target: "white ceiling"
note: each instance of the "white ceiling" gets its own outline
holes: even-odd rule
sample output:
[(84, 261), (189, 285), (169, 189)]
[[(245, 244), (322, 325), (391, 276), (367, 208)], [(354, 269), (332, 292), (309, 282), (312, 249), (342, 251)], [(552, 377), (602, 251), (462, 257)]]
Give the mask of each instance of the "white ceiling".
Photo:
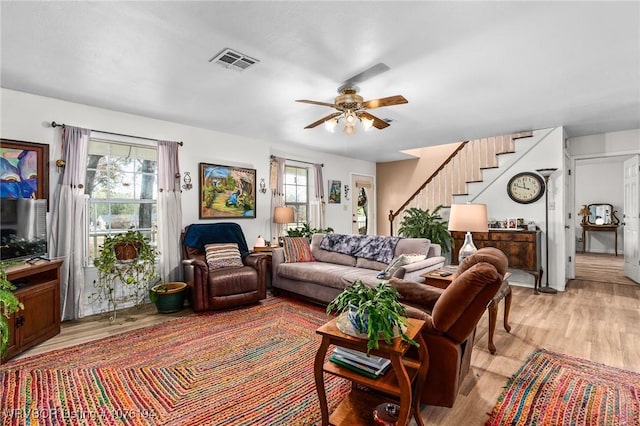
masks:
[[(1, 1), (1, 87), (279, 143), (285, 143), (371, 161), (386, 161), (403, 158), (401, 150), (538, 128), (565, 126), (569, 137), (640, 128), (640, 2), (368, 2), (285, 2), (200, 1), (196, 2), (33, 2)], [(303, 127), (334, 111), (328, 107), (296, 103), (295, 98), (332, 102), (340, 83), (382, 61), (391, 69), (358, 85), (365, 100), (402, 94), (409, 103), (369, 111), (380, 118), (393, 120), (390, 127), (346, 136), (341, 132), (329, 133), (321, 126), (307, 130)], [(261, 61), (253, 67), (239, 73), (208, 61), (227, 46)]]

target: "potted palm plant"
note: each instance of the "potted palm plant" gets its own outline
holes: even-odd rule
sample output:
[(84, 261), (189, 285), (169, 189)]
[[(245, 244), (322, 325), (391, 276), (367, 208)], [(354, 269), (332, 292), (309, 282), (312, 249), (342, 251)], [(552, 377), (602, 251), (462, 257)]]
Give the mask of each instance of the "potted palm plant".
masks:
[(23, 304), (18, 299), (13, 292), (17, 289), (7, 278), (6, 267), (10, 265), (4, 262), (0, 262), (0, 358), (4, 353), (8, 347), (10, 329), (8, 320), (10, 315), (24, 308)]
[(399, 294), (395, 288), (382, 282), (373, 287), (366, 286), (361, 280), (357, 279), (331, 302), (326, 309), (327, 314), (335, 311), (339, 314), (346, 314), (353, 329), (357, 332), (367, 336), (368, 340), (367, 347), (368, 352), (379, 347), (379, 340), (383, 339), (387, 344), (392, 344), (391, 340), (398, 336), (414, 346), (420, 345), (404, 333), (407, 325), (406, 318), (406, 309), (399, 301)]
[[(96, 267), (98, 278), (94, 281), (95, 291), (89, 298), (93, 302), (105, 300), (109, 302), (115, 311), (117, 303), (116, 286), (120, 285), (121, 293), (124, 293), (123, 297), (133, 300), (135, 305), (140, 305), (145, 299), (149, 285), (157, 279), (156, 260), (157, 252), (148, 239), (141, 232), (132, 230), (125, 233), (106, 236), (99, 256), (94, 259), (94, 265)], [(130, 251), (134, 252), (132, 258), (131, 255)]]
[(187, 284), (183, 282), (171, 282), (154, 285), (149, 291), (149, 298), (156, 306), (158, 313), (170, 313), (177, 312), (183, 308), (184, 303), (186, 296)]
[(441, 245), (442, 253), (449, 253), (453, 240), (448, 230), (448, 222), (443, 220), (439, 213), (440, 209), (444, 206), (438, 205), (431, 213), (429, 209), (423, 210), (419, 208), (410, 208), (406, 210), (398, 231), (401, 236), (409, 238), (428, 238), (432, 243)]

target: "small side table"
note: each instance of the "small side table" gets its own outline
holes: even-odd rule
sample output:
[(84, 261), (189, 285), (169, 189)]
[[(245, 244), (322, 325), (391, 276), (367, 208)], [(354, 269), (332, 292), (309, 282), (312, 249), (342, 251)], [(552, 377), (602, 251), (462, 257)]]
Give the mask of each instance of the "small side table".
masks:
[(384, 341), (380, 341), (378, 350), (372, 349), (369, 353), (391, 359), (391, 369), (376, 379), (372, 379), (324, 359), (330, 344), (357, 350), (366, 353), (368, 340), (343, 334), (336, 325), (336, 318), (330, 321), (315, 331), (323, 337), (315, 358), (314, 369), (316, 388), (319, 399), (323, 426), (332, 425), (373, 425), (373, 411), (378, 404), (390, 401), (388, 396), (360, 390), (355, 386), (329, 417), (324, 381), (324, 372), (351, 380), (354, 384), (359, 384), (387, 395), (392, 395), (399, 398), (400, 411), (397, 425), (405, 426), (413, 415), (418, 425), (425, 426), (420, 414), (420, 398), (428, 367), (428, 352), (421, 331), (425, 321), (407, 318), (408, 326), (405, 334), (419, 343), (418, 360), (405, 356), (411, 345), (398, 337), (393, 340), (391, 345), (387, 345)]
[[(491, 354), (495, 354), (497, 348), (493, 342), (494, 336), (499, 302), (504, 298), (505, 304), (503, 322), (504, 328), (508, 333), (512, 329), (508, 322), (512, 298), (512, 294), (510, 286), (507, 279), (512, 274), (507, 272), (498, 291), (494, 297), (489, 303), (487, 307), (489, 320), (488, 337), (488, 348)], [(436, 270), (421, 275), (425, 280), (424, 284), (433, 286), (442, 289), (446, 289), (453, 280), (453, 275), (443, 276), (439, 275), (446, 270)]]
[(252, 250), (255, 253), (261, 253), (266, 255), (267, 277), (267, 288), (271, 288), (272, 276), (272, 252), (277, 247), (273, 246), (262, 246), (260, 247), (254, 246)]

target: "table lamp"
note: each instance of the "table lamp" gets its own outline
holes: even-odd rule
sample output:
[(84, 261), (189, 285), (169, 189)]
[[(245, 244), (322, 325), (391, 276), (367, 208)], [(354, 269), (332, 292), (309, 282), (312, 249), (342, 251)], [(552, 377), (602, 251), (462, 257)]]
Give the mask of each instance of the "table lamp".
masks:
[(464, 259), (477, 251), (472, 238), (472, 232), (488, 232), (488, 222), (486, 204), (453, 204), (451, 207), (448, 227), (449, 231), (455, 231), (466, 232), (465, 239), (463, 244), (458, 254), (458, 264), (460, 264)]
[[(279, 206), (274, 208), (273, 222), (279, 225), (287, 224), (295, 222), (294, 215), (294, 208), (289, 206)], [(280, 229), (279, 236), (280, 238), (287, 235), (285, 229)]]

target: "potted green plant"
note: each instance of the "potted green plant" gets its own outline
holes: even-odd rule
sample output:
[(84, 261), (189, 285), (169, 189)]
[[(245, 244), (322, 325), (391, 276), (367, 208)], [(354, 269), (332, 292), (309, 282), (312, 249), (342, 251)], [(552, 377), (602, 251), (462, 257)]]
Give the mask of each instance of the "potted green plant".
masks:
[(287, 230), (287, 235), (291, 237), (306, 237), (310, 241), (313, 235), (317, 233), (327, 233), (334, 232), (334, 228), (328, 227), (323, 229), (321, 228), (312, 228), (308, 223), (304, 223), (302, 226), (295, 228)]
[(366, 286), (361, 280), (357, 279), (331, 302), (326, 309), (327, 314), (335, 311), (339, 314), (346, 314), (356, 332), (366, 334), (368, 339), (367, 347), (368, 351), (379, 348), (379, 340), (383, 339), (387, 344), (392, 344), (391, 340), (399, 335), (402, 339), (415, 346), (420, 345), (405, 334), (403, 327), (406, 329), (407, 324), (405, 307), (399, 301), (399, 294), (395, 288), (382, 282), (373, 287)]
[(149, 291), (149, 298), (156, 306), (159, 313), (170, 313), (177, 312), (183, 308), (186, 296), (187, 284), (183, 282), (170, 282), (154, 285)]
[(23, 304), (18, 299), (13, 292), (17, 289), (7, 278), (6, 268), (12, 264), (5, 262), (0, 262), (0, 358), (5, 352), (8, 345), (10, 332), (8, 320), (10, 315), (24, 308)]
[(410, 208), (406, 210), (398, 231), (400, 236), (411, 238), (428, 238), (432, 243), (441, 245), (442, 253), (448, 253), (451, 248), (453, 240), (448, 230), (448, 222), (443, 220), (439, 213), (440, 209), (444, 206), (438, 205), (431, 213), (429, 209), (423, 210), (419, 208)]
[[(140, 305), (145, 299), (149, 284), (156, 280), (158, 276), (156, 269), (156, 260), (157, 252), (148, 239), (139, 231), (130, 230), (125, 233), (106, 236), (103, 244), (101, 253), (93, 260), (96, 268), (98, 277), (94, 282), (95, 292), (90, 295), (90, 300), (95, 303), (104, 300), (109, 302), (115, 311), (117, 304), (116, 286), (120, 285), (125, 297), (133, 300), (135, 305)], [(127, 253), (122, 257), (123, 252), (130, 251), (133, 247), (135, 257), (131, 258)]]

